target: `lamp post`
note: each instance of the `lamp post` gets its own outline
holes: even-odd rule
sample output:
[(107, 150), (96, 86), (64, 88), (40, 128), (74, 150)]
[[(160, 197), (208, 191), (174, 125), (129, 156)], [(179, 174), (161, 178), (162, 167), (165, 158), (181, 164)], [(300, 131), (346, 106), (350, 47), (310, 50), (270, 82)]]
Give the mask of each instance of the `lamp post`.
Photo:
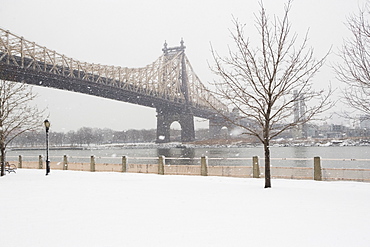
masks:
[(50, 168), (49, 151), (49, 133), (50, 123), (47, 119), (44, 121), (44, 125), (46, 130), (46, 174), (47, 176), (50, 172)]

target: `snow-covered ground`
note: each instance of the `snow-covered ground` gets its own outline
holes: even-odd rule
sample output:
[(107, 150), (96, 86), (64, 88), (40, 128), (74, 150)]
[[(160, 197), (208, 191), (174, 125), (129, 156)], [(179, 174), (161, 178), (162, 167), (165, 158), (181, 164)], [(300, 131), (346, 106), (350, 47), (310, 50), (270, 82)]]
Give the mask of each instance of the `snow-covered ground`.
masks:
[(17, 174), (10, 174), (0, 178), (1, 195), (0, 200), (0, 246), (8, 247), (37, 246), (79, 246), (100, 246), (159, 246), (164, 247), (193, 246), (316, 246), (370, 246), (370, 184), (353, 182), (328, 182), (285, 180), (273, 180), (273, 189), (263, 189), (263, 179), (250, 179), (215, 177), (185, 176), (167, 176), (144, 174), (99, 173), (64, 171), (52, 171), (48, 177), (43, 170), (25, 170), (19, 169)]

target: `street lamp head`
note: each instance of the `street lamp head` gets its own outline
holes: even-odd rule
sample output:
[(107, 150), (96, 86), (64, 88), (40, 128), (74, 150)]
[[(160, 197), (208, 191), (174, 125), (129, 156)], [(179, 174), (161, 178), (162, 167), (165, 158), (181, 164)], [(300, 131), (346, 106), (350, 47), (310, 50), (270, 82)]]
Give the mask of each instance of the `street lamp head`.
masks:
[(45, 125), (46, 130), (49, 130), (50, 126), (50, 122), (46, 119), (44, 122), (44, 127)]

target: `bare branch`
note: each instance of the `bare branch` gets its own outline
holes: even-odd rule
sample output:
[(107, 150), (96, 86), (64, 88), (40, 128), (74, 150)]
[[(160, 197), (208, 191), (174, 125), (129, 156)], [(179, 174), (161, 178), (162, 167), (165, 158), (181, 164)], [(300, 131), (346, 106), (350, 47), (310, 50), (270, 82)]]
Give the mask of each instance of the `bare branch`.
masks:
[(370, 8), (370, 4), (369, 2), (360, 10), (358, 15), (352, 15), (347, 18), (347, 27), (353, 36), (345, 40), (343, 46), (339, 52), (339, 56), (342, 60), (342, 64), (336, 64), (333, 66), (339, 80), (347, 84), (347, 86), (342, 93), (343, 97), (342, 98), (349, 106), (358, 111), (362, 112), (365, 116), (369, 116), (370, 110), (370, 62), (370, 25), (369, 20)]

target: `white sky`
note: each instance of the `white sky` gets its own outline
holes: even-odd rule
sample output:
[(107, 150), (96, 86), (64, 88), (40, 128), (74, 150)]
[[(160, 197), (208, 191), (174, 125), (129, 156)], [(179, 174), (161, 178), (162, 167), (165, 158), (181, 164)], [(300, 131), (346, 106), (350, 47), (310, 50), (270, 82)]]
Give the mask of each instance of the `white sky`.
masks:
[[(232, 44), (229, 31), (232, 27), (232, 15), (247, 25), (246, 35), (250, 33), (250, 39), (257, 38), (254, 26), (254, 14), (259, 12), (258, 0), (230, 0), (226, 1), (204, 0), (188, 0), (184, 1), (172, 0), (62, 0), (0, 0), (0, 26), (29, 40), (78, 60), (87, 62), (128, 67), (142, 67), (156, 60), (161, 54), (165, 39), (169, 46), (178, 46), (182, 37), (187, 47), (186, 53), (194, 69), (204, 84), (212, 80), (213, 76), (209, 70), (207, 61), (211, 63), (210, 42), (219, 53), (226, 55), (227, 44)], [(38, 93), (37, 105), (41, 108), (47, 107), (54, 132), (76, 130), (81, 127), (111, 128), (116, 130), (156, 128), (156, 113), (154, 109), (96, 97), (48, 88), (35, 87), (34, 91)], [(339, 87), (339, 83), (329, 65), (338, 58), (335, 54), (342, 44), (342, 40), (349, 35), (344, 23), (348, 15), (355, 12), (364, 4), (365, 0), (295, 0), (290, 14), (293, 30), (303, 37), (309, 27), (309, 45), (314, 47), (318, 58), (322, 56), (333, 46), (327, 64), (313, 82), (324, 86), (331, 81), (333, 88)], [(270, 15), (283, 13), (284, 0), (265, 0), (264, 5)], [(205, 121), (196, 121), (196, 127), (206, 127)]]

